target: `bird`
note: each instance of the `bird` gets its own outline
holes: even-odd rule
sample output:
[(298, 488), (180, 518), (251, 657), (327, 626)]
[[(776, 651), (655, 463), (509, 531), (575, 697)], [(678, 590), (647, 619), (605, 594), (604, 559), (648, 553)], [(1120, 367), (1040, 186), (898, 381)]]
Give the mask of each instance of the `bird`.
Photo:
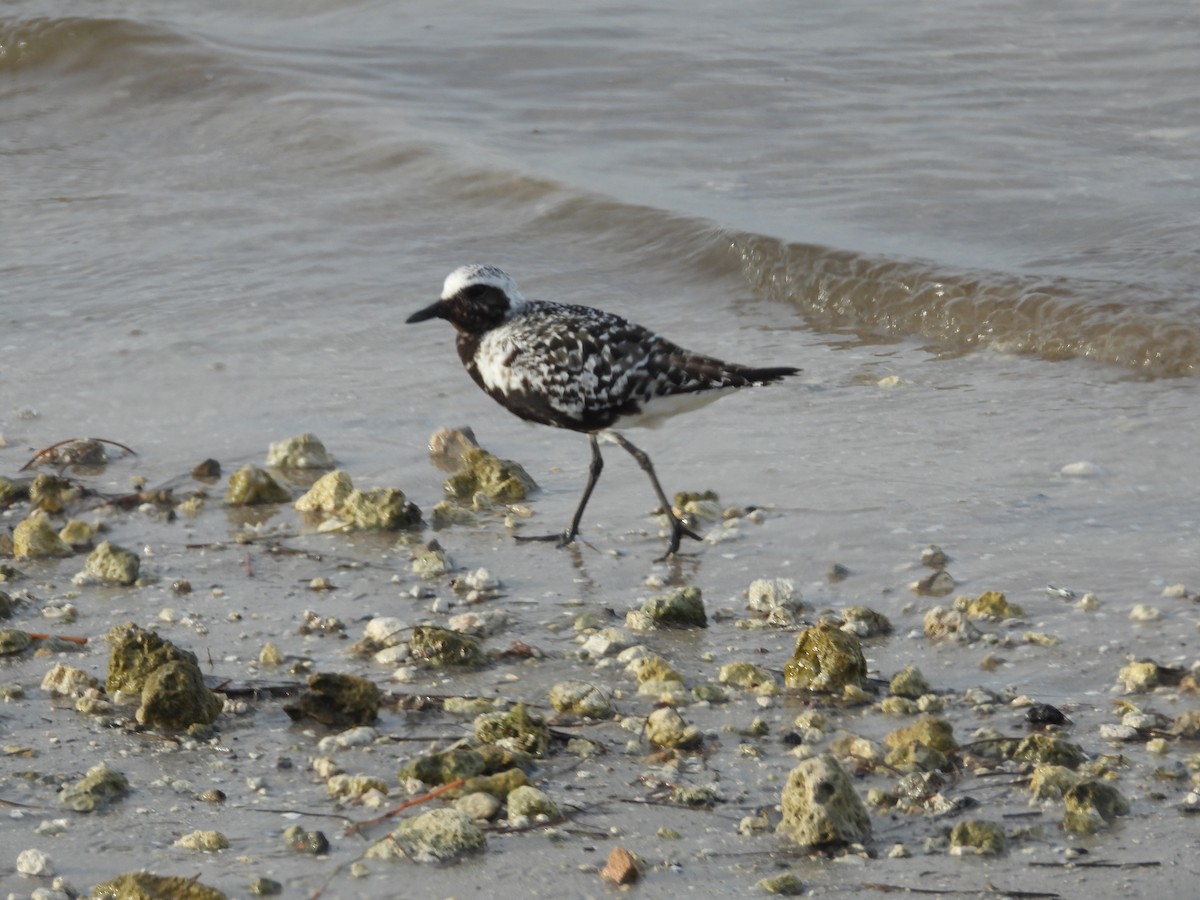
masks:
[(801, 371), (791, 366), (754, 367), (731, 363), (688, 350), (620, 316), (587, 306), (526, 299), (511, 276), (493, 265), (466, 265), (453, 270), (445, 279), (440, 299), (407, 317), (406, 325), (443, 318), (457, 330), (456, 345), (461, 361), (475, 383), (507, 410), (527, 421), (588, 434), (592, 454), (585, 488), (568, 527), (560, 533), (517, 537), (521, 540), (554, 541), (562, 548), (576, 541), (585, 509), (604, 467), (598, 439), (614, 442), (630, 453), (648, 477), (671, 529), (665, 560), (676, 555), (683, 537), (702, 539), (674, 513), (648, 455), (617, 430), (635, 426), (656, 427), (671, 415), (706, 404), (733, 389), (777, 382)]

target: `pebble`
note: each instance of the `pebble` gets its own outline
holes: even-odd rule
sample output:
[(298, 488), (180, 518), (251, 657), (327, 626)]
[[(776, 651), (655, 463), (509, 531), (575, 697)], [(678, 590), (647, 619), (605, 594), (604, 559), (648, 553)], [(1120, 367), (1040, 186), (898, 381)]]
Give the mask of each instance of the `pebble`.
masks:
[(16, 865), (17, 872), (23, 875), (34, 876), (51, 876), (55, 874), (54, 865), (49, 855), (39, 849), (28, 849), (20, 852), (17, 858)]

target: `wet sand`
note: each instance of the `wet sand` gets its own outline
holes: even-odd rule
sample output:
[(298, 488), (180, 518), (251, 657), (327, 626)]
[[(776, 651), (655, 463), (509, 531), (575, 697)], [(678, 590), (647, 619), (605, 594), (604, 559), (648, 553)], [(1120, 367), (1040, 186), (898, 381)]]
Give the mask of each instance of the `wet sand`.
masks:
[[(542, 654), (469, 673), (420, 671), (409, 684), (390, 681), (391, 670), (346, 654), (372, 615), (439, 624), (464, 608), (446, 578), (424, 583), (409, 571), (410, 549), (390, 535), (313, 534), (289, 506), (250, 511), (222, 509), (220, 486), (200, 516), (168, 522), (150, 512), (96, 510), (81, 517), (108, 523), (110, 540), (138, 550), (155, 585), (130, 589), (71, 585), (83, 559), (17, 564), (27, 578), (4, 588), (29, 600), (7, 626), (89, 636), (83, 652), (4, 659), (3, 681), (21, 683), (26, 697), (4, 705), (5, 743), (12, 748), (2, 764), (10, 824), (0, 835), (0, 889), (25, 897), (39, 882), (11, 873), (17, 852), (36, 846), (78, 890), (133, 868), (190, 876), (239, 897), (256, 875), (279, 880), (288, 896), (310, 895), (330, 879), (324, 896), (393, 897), (398, 875), (416, 896), (469, 896), (482, 890), (573, 897), (606, 896), (595, 870), (618, 843), (645, 861), (642, 896), (745, 895), (759, 878), (790, 868), (815, 895), (865, 894), (864, 883), (946, 891), (1021, 891), (1062, 896), (1186, 895), (1192, 876), (1191, 822), (1179, 811), (1194, 777), (1195, 745), (1171, 739), (1162, 754), (1101, 738), (1099, 727), (1119, 720), (1118, 699), (1173, 718), (1198, 701), (1173, 689), (1125, 697), (1116, 677), (1129, 656), (1191, 667), (1198, 615), (1194, 601), (1162, 596), (1170, 584), (1198, 589), (1194, 506), (1186, 495), (1185, 448), (1196, 444), (1194, 387), (1124, 379), (1112, 369), (986, 355), (939, 359), (911, 344), (876, 345), (803, 336), (802, 382), (742, 394), (633, 438), (652, 455), (667, 490), (716, 490), (724, 506), (763, 508), (762, 522), (742, 521), (732, 541), (687, 545), (678, 563), (653, 563), (662, 550), (643, 473), (613, 447), (577, 548), (514, 543), (499, 517), (434, 534), (463, 572), (486, 567), (504, 589), (484, 606), (508, 612), (508, 628), (485, 642), (493, 650), (521, 641)], [(605, 752), (585, 760), (561, 751), (545, 760), (532, 779), (570, 814), (554, 827), (490, 835), (486, 854), (446, 868), (373, 861), (362, 879), (344, 868), (367, 848), (364, 837), (342, 835), (343, 823), (378, 813), (333, 802), (309, 767), (326, 730), (290, 722), (279, 699), (261, 699), (218, 719), (216, 738), (200, 743), (113, 727), (114, 716), (84, 716), (38, 689), (45, 672), (59, 660), (103, 677), (108, 652), (101, 638), (113, 624), (133, 620), (197, 653), (207, 674), (218, 679), (300, 680), (256, 663), (265, 642), (321, 671), (360, 673), (395, 695), (481, 696), (526, 703), (546, 714), (549, 686), (568, 678), (591, 680), (612, 691), (621, 716), (646, 715), (654, 706), (619, 665), (579, 660), (574, 621), (584, 613), (616, 626), (661, 584), (702, 588), (710, 628), (634, 636), (681, 671), (690, 686), (715, 681), (721, 664), (740, 659), (780, 672), (795, 642), (795, 630), (750, 627), (744, 592), (759, 577), (793, 579), (807, 602), (806, 619), (864, 603), (891, 619), (895, 633), (864, 642), (871, 674), (885, 681), (907, 664), (918, 665), (946, 705), (942, 711), (963, 746), (980, 727), (1019, 737), (1030, 732), (1017, 696), (1059, 706), (1074, 720), (1063, 736), (1109, 764), (1132, 811), (1090, 838), (1061, 832), (1061, 802), (1032, 806), (1019, 770), (962, 769), (940, 791), (963, 811), (940, 816), (873, 811), (871, 853), (806, 857), (773, 832), (739, 834), (741, 819), (774, 808), (790, 768), (844, 731), (875, 740), (912, 720), (790, 691), (768, 699), (730, 689), (727, 704), (688, 704), (680, 712), (706, 734), (702, 752), (663, 758), (616, 722), (563, 728), (597, 742)], [(488, 450), (521, 461), (541, 485), (529, 529), (558, 529), (573, 509), (588, 461), (585, 439), (512, 421), (461, 377), (412, 402), (436, 425), (470, 424)], [(428, 463), (417, 436), (315, 426), (320, 436), (359, 486), (396, 485), (427, 512), (439, 498), (442, 474)], [(392, 785), (391, 803), (408, 798), (395, 776), (403, 761), (471, 733), (470, 719), (387, 708), (378, 723), (378, 743), (332, 753), (344, 771), (374, 774)], [(133, 474), (185, 491), (197, 486), (185, 473), (205, 455), (220, 458), (227, 473), (246, 459), (260, 464), (267, 448), (225, 433), (239, 456), (181, 428), (83, 481), (102, 491), (124, 490)], [(978, 624), (996, 637), (970, 645), (932, 642), (921, 630), (926, 609), (994, 589), (1026, 609), (1020, 621)], [(75, 815), (57, 808), (55, 789), (102, 760), (125, 773), (134, 792), (101, 814)], [(1000, 822), (1013, 838), (1008, 856), (982, 859), (947, 855), (944, 835), (962, 817)], [(13, 476), (33, 448), (63, 437), (50, 400), (40, 416), (7, 433), (2, 471)], [(957, 587), (947, 598), (918, 597), (907, 586), (924, 575), (919, 553), (932, 542), (947, 551)], [(714, 786), (722, 801), (710, 809), (677, 808), (660, 801), (664, 785)], [(333, 846), (317, 859), (287, 849), (280, 832), (292, 823), (325, 832)], [(830, 719), (827, 735), (796, 750), (785, 741), (797, 715), (815, 708)], [(172, 847), (181, 833), (220, 829), (233, 845), (218, 855)], [(306, 610), (343, 620), (347, 637), (300, 633)], [(1100, 607), (1090, 613), (1046, 592), (1046, 584), (1096, 594)], [(855, 789), (894, 788), (900, 775), (881, 767), (858, 776)], [(75, 623), (44, 622), (39, 608), (64, 600), (79, 608)], [(986, 711), (962, 698), (973, 687), (998, 697)], [(58, 836), (36, 835), (38, 822), (66, 818)], [(1130, 621), (1136, 603), (1159, 610), (1155, 621)], [(208, 788), (227, 793), (219, 806), (193, 798)], [(1063, 475), (1064, 465), (1091, 462), (1088, 477)], [(1053, 647), (1025, 641), (1027, 631), (1053, 635)], [(769, 727), (764, 737), (741, 736), (760, 717)], [(825, 577), (834, 563), (851, 573), (836, 584)], [(195, 592), (178, 597), (169, 586), (189, 579)], [(328, 578), (337, 590), (310, 591), (315, 577)], [(25, 514), (16, 506), (4, 514), (10, 527)], [(912, 856), (887, 857), (900, 842)]]

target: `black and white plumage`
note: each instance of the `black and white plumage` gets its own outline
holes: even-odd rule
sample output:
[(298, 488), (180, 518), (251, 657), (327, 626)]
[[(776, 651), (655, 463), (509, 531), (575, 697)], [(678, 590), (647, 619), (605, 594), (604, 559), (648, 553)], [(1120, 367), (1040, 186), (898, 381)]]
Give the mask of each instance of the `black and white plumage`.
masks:
[(458, 268), (446, 278), (440, 300), (407, 318), (408, 324), (441, 317), (456, 326), (459, 357), (475, 382), (504, 407), (526, 420), (588, 433), (593, 456), (587, 486), (568, 530), (538, 539), (557, 540), (564, 546), (576, 538), (584, 509), (603, 466), (596, 435), (604, 433), (630, 452), (648, 474), (672, 528), (667, 557), (677, 552), (682, 535), (700, 539), (675, 516), (646, 455), (613, 429), (638, 425), (656, 427), (666, 416), (710, 402), (731, 389), (774, 382), (800, 371), (792, 367), (749, 367), (693, 353), (621, 317), (590, 307), (527, 300), (507, 273), (493, 266), (472, 265)]

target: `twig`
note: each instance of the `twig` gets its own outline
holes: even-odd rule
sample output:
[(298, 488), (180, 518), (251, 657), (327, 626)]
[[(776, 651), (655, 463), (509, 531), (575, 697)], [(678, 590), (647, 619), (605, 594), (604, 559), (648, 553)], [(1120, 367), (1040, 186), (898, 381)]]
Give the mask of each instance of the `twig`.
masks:
[(136, 451), (118, 442), (100, 438), (73, 438), (60, 441), (38, 451), (19, 471), (25, 471), (38, 463), (44, 457), (64, 445), (84, 441), (93, 441), (111, 445), (119, 448), (130, 455), (137, 456)]
[(48, 640), (53, 639), (83, 645), (87, 645), (89, 639), (84, 636), (72, 636), (52, 635), (45, 633), (35, 633), (29, 632), (27, 636), (33, 640)]
[(420, 796), (404, 802), (378, 817), (351, 824), (346, 830), (346, 835), (357, 834), (363, 829), (383, 822), (397, 815), (404, 810), (433, 799), (449, 791), (465, 785), (465, 779), (460, 778), (445, 784)]

